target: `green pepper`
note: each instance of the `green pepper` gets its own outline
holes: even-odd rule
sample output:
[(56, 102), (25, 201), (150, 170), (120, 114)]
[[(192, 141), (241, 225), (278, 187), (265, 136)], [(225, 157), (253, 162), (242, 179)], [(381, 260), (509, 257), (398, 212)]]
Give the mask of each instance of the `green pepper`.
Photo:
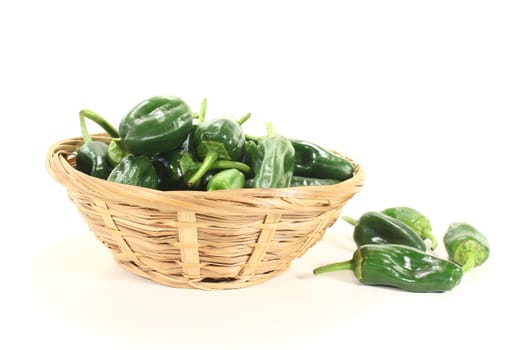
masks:
[(150, 156), (157, 153), (170, 151), (175, 149), (181, 145), (192, 128), (193, 116), (191, 111), (187, 104), (181, 99), (177, 97), (165, 96), (155, 96), (140, 103), (133, 108), (121, 121), (119, 128), (120, 136), (122, 139), (123, 145), (126, 150), (136, 155), (146, 155)]
[(487, 238), (471, 225), (463, 222), (457, 222), (450, 224), (444, 236), (444, 244), (450, 259), (461, 266), (464, 272), (466, 272), (473, 268), (482, 264), (488, 259), (490, 251), (489, 244)]
[[(99, 141), (93, 141), (87, 129), (85, 121), (86, 114), (82, 111), (79, 113), (81, 129), (83, 140), (83, 144), (76, 153), (76, 169), (88, 175), (103, 179), (106, 179), (112, 169), (108, 159), (108, 146), (106, 143)], [(105, 123), (105, 119), (101, 118), (95, 118), (98, 123)]]
[(358, 246), (369, 244), (397, 244), (409, 246), (424, 251), (427, 249), (425, 243), (415, 231), (406, 224), (399, 220), (388, 216), (379, 212), (371, 211), (365, 213), (357, 220), (344, 215), (342, 219), (350, 224), (354, 225), (353, 239)]
[(154, 189), (158, 188), (158, 177), (154, 166), (150, 159), (145, 156), (137, 156), (130, 154), (123, 159), (111, 172), (106, 180), (118, 183), (143, 187)]
[(204, 174), (212, 167), (216, 160), (223, 160), (242, 161), (245, 139), (241, 125), (250, 118), (250, 114), (247, 114), (238, 121), (228, 117), (218, 118), (203, 122), (197, 126), (194, 133), (192, 143), (198, 157), (202, 162), (201, 166), (187, 182), (189, 187), (197, 186)]
[(397, 219), (403, 222), (412, 228), (423, 240), (428, 239), (431, 241), (431, 249), (435, 250), (438, 244), (436, 237), (432, 233), (432, 227), (429, 219), (421, 213), (413, 208), (407, 207), (392, 207), (384, 210), (381, 212), (389, 216)]
[(207, 190), (209, 191), (229, 189), (239, 189), (244, 187), (245, 183), (245, 176), (240, 170), (234, 169), (228, 169), (220, 171), (211, 177), (207, 184)]
[(342, 270), (352, 270), (359, 281), (366, 285), (388, 286), (412, 292), (444, 292), (452, 289), (460, 283), (463, 273), (459, 265), (444, 259), (439, 258), (408, 246), (393, 244), (374, 245), (374, 244), (360, 246), (355, 252), (351, 260), (324, 265), (312, 270), (315, 275), (327, 272)]
[(253, 187), (258, 188), (283, 188), (290, 187), (294, 170), (294, 149), (290, 140), (283, 136), (276, 134), (271, 123), (267, 123), (267, 135), (259, 139), (257, 146), (255, 150), (253, 163), (254, 177)]
[(314, 178), (298, 176), (293, 176), (291, 182), (290, 186), (292, 187), (307, 186), (311, 186), (332, 185), (338, 183), (340, 183), (340, 181), (335, 179), (326, 179)]
[(291, 140), (295, 153), (295, 162), (294, 175), (299, 176), (328, 179), (345, 180), (353, 176), (354, 166), (349, 160), (339, 156), (311, 142), (291, 139)]
[(119, 138), (117, 139), (112, 139), (110, 143), (109, 142), (108, 153), (108, 159), (110, 163), (112, 166), (116, 166), (120, 161), (128, 155), (130, 154), (130, 153), (126, 151), (122, 145), (121, 139)]

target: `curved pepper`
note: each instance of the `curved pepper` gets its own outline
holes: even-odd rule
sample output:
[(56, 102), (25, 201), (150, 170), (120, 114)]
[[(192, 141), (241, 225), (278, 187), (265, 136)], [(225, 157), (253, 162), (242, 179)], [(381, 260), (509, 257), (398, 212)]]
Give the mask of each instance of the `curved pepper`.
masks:
[(482, 264), (488, 259), (490, 251), (489, 244), (487, 238), (483, 235), (474, 227), (464, 222), (457, 222), (449, 225), (449, 226), (444, 236), (444, 244), (450, 259), (462, 266), (463, 271), (466, 272), (473, 268)]
[(158, 179), (155, 168), (149, 158), (145, 156), (136, 156), (131, 154), (127, 156), (112, 170), (107, 179), (109, 181), (124, 184), (156, 189), (158, 185)]
[(312, 272), (316, 275), (327, 272), (343, 270), (352, 270), (359, 281), (364, 284), (369, 285), (389, 286), (412, 292), (444, 292), (452, 289), (460, 283), (463, 275), (462, 269), (456, 264), (447, 260), (436, 257), (409, 246), (390, 244), (377, 245), (371, 244), (362, 246), (355, 251), (351, 260), (325, 265), (317, 268)]
[(140, 103), (131, 110), (121, 121), (119, 128), (120, 136), (122, 139), (123, 145), (126, 150), (136, 155), (153, 155), (160, 152), (164, 152), (173, 150), (180, 146), (186, 138), (192, 127), (193, 114), (187, 104), (181, 99), (177, 97), (165, 96), (155, 96)]
[(283, 188), (290, 187), (294, 170), (294, 149), (289, 139), (283, 136), (275, 134), (272, 124), (268, 122), (267, 127), (267, 135), (259, 139), (258, 143), (253, 156), (253, 163), (254, 175), (253, 187), (258, 188)]
[(364, 214), (360, 217), (358, 221), (347, 216), (343, 216), (342, 219), (350, 224), (354, 225), (353, 239), (358, 246), (369, 244), (397, 244), (410, 246), (425, 252), (426, 246), (424, 242), (414, 230), (401, 221), (378, 212), (371, 211)]
[(381, 212), (403, 222), (412, 228), (423, 240), (428, 239), (431, 241), (431, 249), (435, 250), (438, 244), (436, 237), (432, 233), (432, 227), (430, 222), (428, 218), (418, 211), (412, 208), (408, 207), (393, 207), (385, 209)]
[(209, 191), (231, 189), (239, 189), (244, 187), (245, 183), (245, 176), (240, 170), (236, 169), (226, 169), (219, 172), (212, 176), (210, 180), (207, 183), (207, 190)]
[[(76, 169), (88, 175), (103, 179), (106, 179), (112, 169), (108, 159), (108, 145), (100, 141), (93, 141), (90, 135), (89, 135), (85, 121), (85, 113), (79, 112), (81, 130), (84, 144), (77, 150), (76, 159)], [(105, 122), (101, 117), (99, 118), (95, 118), (97, 122)]]

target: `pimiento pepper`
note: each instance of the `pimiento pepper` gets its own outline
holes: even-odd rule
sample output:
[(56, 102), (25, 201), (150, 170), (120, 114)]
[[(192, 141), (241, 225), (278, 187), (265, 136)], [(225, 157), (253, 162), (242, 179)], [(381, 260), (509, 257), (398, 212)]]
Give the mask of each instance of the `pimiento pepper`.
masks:
[(349, 160), (339, 156), (311, 142), (299, 140), (291, 139), (292, 144), (295, 151), (295, 156), (294, 175), (307, 177), (329, 179), (345, 180), (353, 176), (354, 166)]
[(436, 257), (409, 246), (393, 244), (384, 244), (380, 245), (371, 244), (361, 246), (355, 251), (351, 260), (324, 265), (312, 270), (315, 275), (327, 272), (342, 270), (352, 270), (359, 281), (364, 284), (368, 285), (389, 286), (412, 292), (442, 292), (450, 290), (459, 284), (463, 276), (463, 272), (460, 266), (447, 260)]
[[(83, 139), (83, 144), (76, 153), (76, 169), (88, 175), (103, 179), (107, 178), (111, 171), (112, 167), (108, 159), (108, 146), (106, 143), (99, 141), (94, 141), (89, 134), (85, 121), (86, 114), (82, 111), (79, 113), (81, 130)], [(95, 118), (97, 122), (103, 123), (105, 121), (101, 118)]]
[(428, 239), (431, 241), (431, 249), (435, 250), (438, 244), (438, 240), (436, 238), (432, 233), (432, 227), (429, 219), (421, 213), (413, 208), (407, 207), (393, 207), (385, 209), (381, 212), (403, 222), (412, 228), (423, 240)]
[(223, 160), (242, 161), (245, 139), (241, 125), (251, 117), (249, 113), (237, 121), (231, 118), (227, 117), (218, 118), (203, 122), (197, 126), (194, 133), (191, 147), (196, 150), (197, 156), (202, 162), (201, 166), (193, 176), (189, 179), (187, 183), (189, 187), (196, 186), (204, 175), (212, 166), (216, 160)]
[(111, 172), (106, 180), (118, 183), (143, 187), (154, 189), (157, 189), (158, 185), (158, 176), (151, 160), (145, 156), (137, 156), (130, 154), (123, 159)]
[(450, 259), (460, 265), (465, 273), (466, 272), (473, 268), (482, 264), (488, 259), (490, 251), (489, 244), (487, 238), (471, 225), (463, 222), (457, 222), (450, 224), (443, 238), (445, 247)]
[(207, 183), (207, 190), (210, 191), (230, 189), (239, 189), (244, 187), (245, 183), (245, 176), (240, 170), (234, 169), (226, 169), (219, 172), (212, 176), (210, 180)]
[(425, 242), (421, 238), (413, 229), (401, 221), (379, 212), (371, 211), (365, 213), (357, 220), (347, 216), (342, 216), (343, 220), (355, 226), (354, 229), (353, 238), (357, 246), (369, 244), (397, 244), (410, 246), (425, 252), (426, 248)]
[(340, 180), (332, 179), (326, 179), (314, 178), (298, 176), (293, 176), (291, 182), (290, 187), (309, 186), (314, 186), (331, 185), (335, 184), (340, 183)]
[(192, 128), (193, 116), (192, 112), (188, 105), (180, 98), (171, 96), (156, 96), (143, 101), (137, 105), (121, 120), (119, 127), (119, 132), (122, 139), (123, 145), (126, 150), (136, 155), (146, 155), (150, 156), (160, 152), (164, 152), (173, 150), (180, 146), (186, 138)]
[(290, 140), (282, 135), (275, 134), (272, 123), (267, 123), (267, 135), (260, 138), (254, 153), (253, 165), (254, 175), (253, 187), (258, 188), (281, 188), (290, 187), (294, 170), (294, 149)]

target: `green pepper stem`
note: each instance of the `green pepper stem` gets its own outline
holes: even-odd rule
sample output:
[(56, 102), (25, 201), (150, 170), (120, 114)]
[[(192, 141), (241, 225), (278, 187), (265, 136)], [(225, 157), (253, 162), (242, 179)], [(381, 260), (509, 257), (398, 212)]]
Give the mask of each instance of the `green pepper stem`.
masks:
[(316, 275), (327, 272), (330, 272), (344, 270), (353, 270), (354, 267), (353, 260), (348, 260), (346, 261), (338, 262), (321, 266), (316, 268), (313, 270), (313, 274)]
[(188, 187), (192, 187), (194, 185), (199, 183), (201, 179), (206, 173), (209, 169), (210, 170), (213, 165), (216, 161), (218, 157), (218, 153), (215, 151), (208, 151), (206, 155), (199, 168), (188, 181), (187, 183)]
[(465, 273), (475, 267), (476, 263), (476, 259), (475, 254), (471, 254), (473, 253), (469, 254), (467, 259), (465, 263), (461, 266), (463, 273)]
[(204, 122), (207, 109), (207, 98), (203, 98), (203, 99), (201, 102), (199, 115), (198, 119), (198, 123), (199, 125), (203, 123)]
[(242, 171), (240, 172), (248, 173), (251, 171), (251, 167), (248, 165), (244, 163), (235, 161), (225, 160), (216, 160), (209, 169), (236, 169)]
[(90, 110), (85, 109), (80, 111), (80, 114), (96, 123), (101, 127), (113, 138), (118, 138), (120, 137), (119, 133), (107, 120), (97, 113)]
[(247, 140), (251, 140), (257, 142), (261, 139), (261, 137), (247, 134), (245, 134), (245, 139)]
[(82, 135), (84, 144), (86, 144), (92, 142), (92, 139), (88, 131), (85, 121), (84, 115), (81, 113), (79, 113), (80, 124), (81, 130)]
[(252, 114), (248, 113), (246, 114), (238, 120), (238, 124), (241, 125), (249, 119), (250, 119), (251, 115)]
[(267, 136), (270, 137), (275, 135), (275, 131), (272, 123), (271, 122), (267, 122), (266, 125)]
[(341, 219), (354, 226), (357, 225), (358, 221), (358, 220), (355, 219), (348, 216), (342, 216)]

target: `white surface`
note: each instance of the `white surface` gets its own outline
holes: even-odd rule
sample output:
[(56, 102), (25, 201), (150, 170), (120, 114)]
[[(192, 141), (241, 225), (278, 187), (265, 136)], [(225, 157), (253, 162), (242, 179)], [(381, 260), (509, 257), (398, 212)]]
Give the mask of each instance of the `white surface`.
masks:
[[(246, 348), (300, 349), (370, 347), (374, 348), (437, 349), (521, 344), (521, 327), (508, 317), (523, 315), (522, 276), (524, 169), (523, 127), (517, 125), (525, 113), (525, 11), (520, 1), (455, 1), (431, 2), (415, 1), (317, 2), (190, 2), (98, 2), (20, 1), (0, 4), (2, 121), (2, 212), (2, 291), (0, 319), (3, 325), (0, 348), (111, 349), (223, 349)], [(239, 290), (212, 292), (166, 288), (129, 274), (115, 264), (107, 251), (90, 233), (61, 186), (51, 180), (44, 167), (46, 149), (57, 140), (79, 135), (77, 112), (82, 108), (94, 109), (116, 123), (127, 110), (142, 99), (157, 94), (179, 95), (196, 108), (203, 96), (209, 98), (209, 115), (253, 113), (245, 128), (252, 133), (262, 133), (266, 120), (271, 120), (279, 133), (308, 139), (351, 156), (363, 165), (367, 175), (364, 189), (345, 206), (345, 213), (352, 216), (394, 205), (411, 205), (431, 217), (436, 234), (441, 237), (450, 221), (469, 221), (487, 236), (493, 249), (487, 264), (472, 271), (455, 290), (441, 294), (417, 294), (359, 285), (349, 272), (313, 277), (310, 271), (318, 265), (348, 258), (354, 250), (348, 225), (338, 222), (320, 242), (281, 276), (259, 286)], [(436, 253), (445, 256), (442, 245)]]

